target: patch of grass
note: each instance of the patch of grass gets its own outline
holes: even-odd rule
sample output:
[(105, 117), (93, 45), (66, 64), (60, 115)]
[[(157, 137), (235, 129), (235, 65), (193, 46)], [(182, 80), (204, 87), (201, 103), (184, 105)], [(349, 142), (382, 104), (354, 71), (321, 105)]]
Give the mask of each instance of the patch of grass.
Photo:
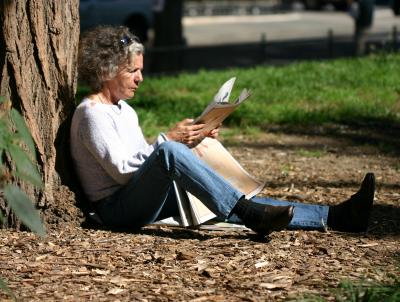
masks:
[(366, 283), (356, 284), (349, 281), (344, 281), (339, 285), (339, 289), (338, 294), (336, 298), (337, 301), (360, 302), (379, 302), (383, 301), (388, 302), (395, 302), (400, 301), (400, 279), (395, 279), (394, 283), (390, 284), (370, 284)]
[(302, 298), (296, 299), (298, 298), (292, 299), (290, 298), (286, 301), (293, 301), (310, 302), (325, 302), (326, 300), (324, 298), (320, 297), (310, 294), (306, 294), (301, 297)]
[(233, 139), (238, 136), (247, 136), (256, 137), (262, 134), (262, 132), (260, 128), (252, 126), (248, 126), (241, 128), (236, 127), (232, 127), (226, 128), (228, 127), (222, 127), (219, 134), (223, 135), (224, 139)]
[(299, 149), (298, 151), (297, 149), (297, 154), (304, 157), (317, 158), (318, 158), (326, 154), (326, 151), (324, 150), (311, 150)]
[[(304, 62), (281, 67), (262, 66), (253, 68), (231, 69), (220, 71), (200, 71), (195, 74), (182, 73), (176, 76), (146, 77), (134, 99), (128, 101), (137, 111), (142, 125), (153, 125), (149, 128), (143, 127), (146, 136), (154, 135), (154, 129), (165, 129), (182, 119), (199, 115), (205, 107), (210, 102), (222, 83), (231, 77), (236, 75), (237, 79), (231, 98), (236, 97), (243, 88), (249, 88), (254, 94), (223, 123), (228, 126), (242, 128), (249, 127), (261, 129), (269, 124), (290, 124), (299, 125), (333, 123), (342, 123), (346, 124), (375, 122), (391, 124), (400, 122), (400, 72), (400, 54), (381, 54), (367, 57), (318, 62)], [(76, 97), (80, 99), (88, 90), (80, 86)]]
[(291, 170), (292, 167), (288, 164), (283, 164), (285, 165), (281, 165), (281, 174), (285, 176), (287, 176)]
[[(349, 280), (342, 281), (336, 289), (332, 290), (334, 301), (341, 302), (395, 302), (400, 301), (400, 279), (393, 275), (392, 283), (386, 284), (380, 284), (363, 281), (359, 282), (347, 281)], [(306, 294), (289, 301), (306, 301), (313, 302), (326, 301), (326, 299), (318, 295), (310, 294)]]
[(382, 142), (380, 142), (377, 147), (378, 147), (379, 150), (384, 153), (393, 153), (397, 151), (397, 150), (396, 146), (394, 146), (388, 143)]
[(0, 280), (0, 290), (3, 290), (7, 295), (11, 297), (12, 301), (17, 301), (17, 299), (15, 295), (12, 290), (8, 287), (6, 282), (4, 282), (1, 278)]

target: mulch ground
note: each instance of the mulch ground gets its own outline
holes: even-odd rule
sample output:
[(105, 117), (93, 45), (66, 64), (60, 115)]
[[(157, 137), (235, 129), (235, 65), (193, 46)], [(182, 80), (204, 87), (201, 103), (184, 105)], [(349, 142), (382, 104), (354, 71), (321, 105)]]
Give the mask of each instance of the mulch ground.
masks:
[[(237, 229), (217, 231), (160, 226), (149, 226), (136, 233), (130, 232), (91, 229), (68, 223), (48, 226), (47, 238), (41, 239), (31, 233), (0, 229), (0, 274), (19, 301), (264, 301), (299, 300), (316, 295), (328, 300), (335, 300), (340, 282), (347, 280), (368, 285), (373, 283), (388, 284), (400, 276), (400, 189), (399, 138), (387, 132), (333, 127), (329, 129), (286, 133), (273, 131), (250, 139), (239, 136), (224, 142), (231, 152), (249, 172), (268, 183), (261, 195), (282, 199), (323, 204), (335, 204), (348, 198), (356, 191), (365, 173), (374, 171), (377, 181), (375, 203), (368, 232), (360, 234), (295, 230), (272, 233), (267, 239), (258, 239), (249, 230)], [(0, 301), (12, 300), (3, 290), (0, 294)]]

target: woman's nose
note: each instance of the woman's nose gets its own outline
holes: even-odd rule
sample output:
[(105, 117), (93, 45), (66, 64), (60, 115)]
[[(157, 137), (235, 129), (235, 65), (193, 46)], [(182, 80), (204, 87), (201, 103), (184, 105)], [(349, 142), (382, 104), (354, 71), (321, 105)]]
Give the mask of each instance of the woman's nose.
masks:
[(141, 71), (138, 71), (135, 78), (136, 81), (141, 82), (143, 81), (143, 76)]

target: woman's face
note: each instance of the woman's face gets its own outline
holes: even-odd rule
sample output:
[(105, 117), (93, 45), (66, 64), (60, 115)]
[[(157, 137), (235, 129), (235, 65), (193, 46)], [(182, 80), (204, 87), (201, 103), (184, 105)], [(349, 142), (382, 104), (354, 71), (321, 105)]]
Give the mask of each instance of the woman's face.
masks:
[(136, 90), (138, 89), (139, 85), (143, 80), (142, 72), (143, 68), (143, 55), (138, 53), (130, 63), (124, 66), (120, 67), (115, 77), (109, 80), (104, 83), (105, 88), (109, 90), (113, 103), (117, 103), (121, 99), (123, 100), (132, 98), (135, 94)]

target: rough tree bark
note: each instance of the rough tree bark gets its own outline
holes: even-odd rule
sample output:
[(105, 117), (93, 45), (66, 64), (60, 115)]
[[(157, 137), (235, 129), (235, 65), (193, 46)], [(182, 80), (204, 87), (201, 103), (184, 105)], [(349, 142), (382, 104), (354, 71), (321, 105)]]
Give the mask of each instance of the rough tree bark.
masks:
[[(39, 167), (42, 174), (44, 185), (44, 190), (39, 192), (28, 186), (24, 186), (28, 193), (42, 211), (47, 222), (53, 222), (60, 219), (66, 219), (77, 215), (73, 202), (74, 194), (61, 182), (65, 175), (60, 174), (68, 171), (68, 165), (62, 166), (69, 154), (66, 143), (69, 116), (74, 108), (74, 96), (76, 89), (76, 60), (79, 37), (79, 0), (60, 1), (56, 0), (1, 0), (0, 5), (0, 18), (2, 25), (2, 32), (0, 38), (0, 66), (1, 70), (0, 89), (0, 95), (12, 101), (13, 107), (21, 112), (36, 143)], [(0, 201), (0, 208), (6, 215), (7, 219), (6, 226), (18, 227), (16, 220), (6, 209), (4, 202)]]

